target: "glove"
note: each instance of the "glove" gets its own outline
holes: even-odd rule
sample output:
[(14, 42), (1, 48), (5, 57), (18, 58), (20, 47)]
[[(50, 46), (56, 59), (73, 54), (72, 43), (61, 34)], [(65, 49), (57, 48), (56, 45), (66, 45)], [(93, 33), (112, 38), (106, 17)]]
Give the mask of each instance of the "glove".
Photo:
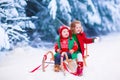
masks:
[(101, 38), (98, 37), (94, 38), (94, 40), (95, 44), (97, 41), (98, 43), (100, 39)]

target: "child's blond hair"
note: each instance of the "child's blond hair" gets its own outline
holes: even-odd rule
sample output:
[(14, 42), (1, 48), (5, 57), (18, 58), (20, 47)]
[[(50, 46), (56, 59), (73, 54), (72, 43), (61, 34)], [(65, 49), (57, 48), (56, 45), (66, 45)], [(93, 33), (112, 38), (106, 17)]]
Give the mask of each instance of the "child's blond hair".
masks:
[(72, 34), (75, 34), (75, 28), (76, 24), (80, 24), (82, 29), (82, 33), (83, 32), (83, 28), (81, 22), (77, 20), (76, 20), (72, 22), (71, 21), (70, 27)]

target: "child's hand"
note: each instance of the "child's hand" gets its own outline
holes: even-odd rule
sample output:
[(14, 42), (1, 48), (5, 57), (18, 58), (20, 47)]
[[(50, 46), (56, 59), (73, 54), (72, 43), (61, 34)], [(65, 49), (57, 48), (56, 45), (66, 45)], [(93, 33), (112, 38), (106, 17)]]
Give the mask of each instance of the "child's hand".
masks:
[(72, 53), (70, 54), (74, 53), (74, 51), (72, 48), (70, 51), (69, 49), (69, 53)]
[(97, 42), (99, 42), (100, 38), (98, 37), (97, 36), (94, 40), (95, 44)]

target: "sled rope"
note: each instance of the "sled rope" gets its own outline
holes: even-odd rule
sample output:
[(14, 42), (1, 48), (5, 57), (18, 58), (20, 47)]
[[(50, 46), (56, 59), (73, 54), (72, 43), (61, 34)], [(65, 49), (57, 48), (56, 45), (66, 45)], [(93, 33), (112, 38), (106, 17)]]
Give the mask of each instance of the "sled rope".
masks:
[(64, 63), (63, 59), (65, 55), (66, 61), (68, 61), (68, 57), (66, 53), (67, 52), (63, 52), (61, 55), (61, 68), (63, 72), (63, 73), (65, 77), (65, 70), (63, 62)]
[(77, 76), (76, 72), (72, 72), (68, 70), (70, 69), (68, 69), (65, 62), (63, 62), (63, 66), (65, 70), (69, 72), (71, 74)]
[[(37, 70), (41, 67), (42, 64), (30, 71), (30, 73), (36, 72), (35, 71)], [(49, 66), (47, 65), (43, 68), (47, 68)]]
[(40, 64), (39, 66), (30, 71), (30, 73), (32, 73), (39, 69), (41, 66)]

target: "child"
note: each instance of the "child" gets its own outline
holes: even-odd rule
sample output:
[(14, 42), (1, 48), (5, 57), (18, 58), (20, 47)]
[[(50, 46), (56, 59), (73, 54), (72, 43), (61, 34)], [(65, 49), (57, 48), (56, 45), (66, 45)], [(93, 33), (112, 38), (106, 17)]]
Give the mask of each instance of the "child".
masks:
[(85, 49), (84, 44), (94, 43), (92, 42), (97, 41), (97, 38), (87, 38), (85, 32), (84, 32), (82, 27), (81, 22), (76, 20), (77, 21), (73, 21), (70, 25), (70, 28), (72, 32), (72, 36), (77, 43), (78, 44), (78, 48), (77, 53), (72, 54), (72, 58), (75, 59), (76, 59), (78, 65), (76, 74), (78, 75), (82, 75), (83, 69), (83, 58), (85, 57), (84, 52)]
[[(54, 67), (54, 71), (57, 72), (59, 72), (61, 63), (60, 58), (61, 60), (61, 54), (64, 52), (66, 52), (68, 56), (68, 59), (71, 59), (72, 58), (71, 54), (73, 54), (76, 50), (77, 52), (78, 47), (76, 42), (72, 39), (72, 36), (70, 30), (67, 26), (61, 26), (59, 29), (59, 37), (56, 44), (55, 45), (55, 50), (56, 54), (54, 56), (55, 63)], [(64, 59), (65, 61), (65, 56)]]

